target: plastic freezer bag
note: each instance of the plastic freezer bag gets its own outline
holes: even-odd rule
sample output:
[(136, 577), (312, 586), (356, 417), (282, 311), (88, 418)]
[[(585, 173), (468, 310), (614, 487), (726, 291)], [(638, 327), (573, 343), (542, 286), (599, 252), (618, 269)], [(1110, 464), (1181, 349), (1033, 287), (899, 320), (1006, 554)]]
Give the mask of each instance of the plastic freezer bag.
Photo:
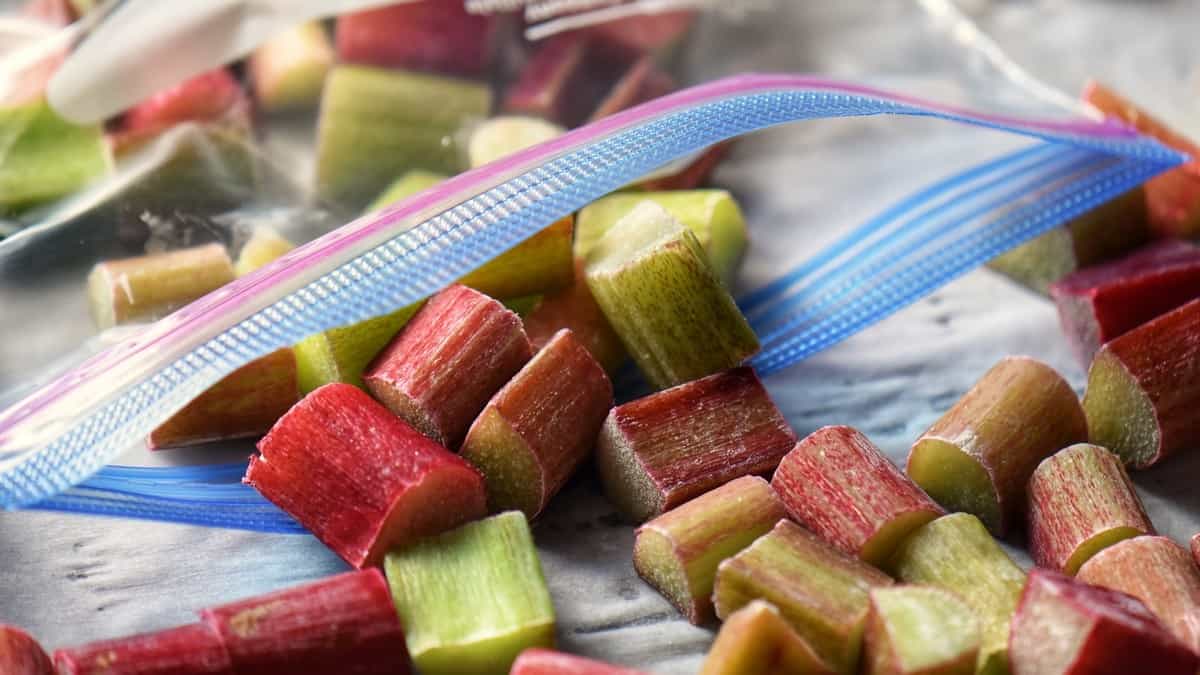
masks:
[[(24, 399), (0, 417), (0, 494), (8, 504), (283, 532), (299, 530), (289, 518), (238, 482), (250, 444), (150, 454), (140, 441), (151, 428), (234, 367), (316, 331), (387, 312), (426, 295), (590, 200), (719, 141), (744, 133), (712, 180), (738, 195), (750, 224), (751, 244), (734, 290), (765, 345), (754, 364), (799, 435), (825, 423), (854, 423), (895, 456), (999, 355), (1022, 351), (1067, 365), (1048, 307), (1025, 298), (985, 273), (973, 275), (832, 351), (793, 365), (904, 307), (1011, 246), (1070, 218), (1179, 161), (1175, 154), (1118, 127), (1087, 119), (1062, 95), (1034, 84), (971, 38), (957, 16), (899, 2), (835, 8), (829, 3), (782, 3), (737, 17), (702, 16), (665, 66), (684, 85), (751, 70), (813, 72), (836, 77), (754, 76), (723, 80), (618, 115), (474, 172), (356, 221), (154, 325), (58, 379), (57, 372), (121, 337), (92, 337), (81, 285), (90, 265), (111, 256), (217, 239), (234, 248), (263, 219), (295, 239), (306, 239), (345, 221), (337, 205), (312, 204), (304, 176), (286, 177), (303, 151), (304, 122), (268, 123), (265, 142), (250, 144), (254, 179), (222, 177), (231, 168), (221, 160), (204, 176), (217, 196), (182, 218), (73, 218), (68, 203), (53, 205), (0, 246), (0, 290), (5, 326), (0, 348), (0, 383), (6, 404)], [(712, 635), (687, 625), (631, 574), (631, 528), (616, 524), (592, 480), (584, 476), (558, 498), (536, 530), (566, 649), (673, 672), (693, 668)], [(165, 625), (183, 614), (168, 608), (145, 614), (130, 609), (102, 632), (88, 616), (52, 631), (23, 594), (12, 597), (21, 622), (76, 643), (124, 627)], [(314, 574), (338, 566), (320, 547), (287, 541), (285, 560)], [(229, 533), (204, 533), (200, 550), (259, 547), (262, 539)], [(238, 596), (273, 585), (218, 566), (239, 579)], [(218, 589), (188, 585), (186, 606), (199, 606)], [(139, 529), (118, 521), (86, 521), (125, 534)]]

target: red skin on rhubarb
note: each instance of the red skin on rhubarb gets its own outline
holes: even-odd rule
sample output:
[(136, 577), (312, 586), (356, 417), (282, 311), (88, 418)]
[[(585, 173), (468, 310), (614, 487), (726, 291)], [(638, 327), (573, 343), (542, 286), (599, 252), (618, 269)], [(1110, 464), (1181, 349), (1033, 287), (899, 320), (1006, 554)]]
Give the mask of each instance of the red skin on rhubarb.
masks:
[(470, 425), (491, 398), (532, 356), (532, 349), (519, 317), (499, 302), (465, 286), (453, 285), (431, 298), (368, 366), (363, 376), (367, 389), (393, 412), (445, 447), (458, 448)]
[(204, 624), (197, 623), (162, 631), (94, 643), (55, 651), (54, 662), (59, 675), (233, 675), (235, 671), (228, 652), (219, 635)]
[(436, 444), (352, 385), (335, 382), (316, 389), (285, 414), (258, 444), (259, 455), (252, 458), (244, 480), (296, 519), (331, 549), (355, 568), (377, 565), (388, 550), (449, 529), (486, 514), (486, 495), (482, 476), (464, 460)]
[(653, 57), (643, 56), (637, 60), (615, 84), (591, 115), (589, 121), (595, 121), (620, 111), (667, 94), (676, 89), (674, 81), (665, 73), (657, 69)]
[(1131, 673), (1153, 673), (1157, 675), (1194, 675), (1200, 665), (1200, 658), (1171, 634), (1141, 601), (1127, 594), (1086, 584), (1052, 571), (1035, 568), (1031, 570), (1021, 596), (1010, 634), (1009, 655), (1013, 675), (1127, 675)]
[(606, 21), (587, 28), (585, 32), (606, 48), (616, 49), (635, 54), (658, 52), (669, 48), (679, 42), (695, 21), (696, 15), (695, 10), (678, 10), (630, 16), (626, 18)]
[(38, 643), (26, 632), (14, 626), (0, 624), (0, 673), (7, 675), (54, 675), (54, 671), (50, 658)]
[(296, 403), (299, 396), (295, 355), (290, 348), (285, 348), (249, 363), (219, 381), (150, 433), (146, 442), (151, 450), (156, 450), (221, 440), (261, 436)]
[(1158, 536), (1141, 536), (1122, 541), (1101, 551), (1081, 566), (1076, 578), (1085, 583), (1122, 592), (1139, 599), (1175, 636), (1196, 652), (1200, 653), (1200, 574), (1189, 552), (1169, 538)]
[(741, 476), (769, 473), (795, 444), (795, 435), (751, 367), (739, 367), (689, 382), (613, 408), (603, 426), (597, 446), (597, 464), (607, 494), (625, 515), (639, 524), (709, 490)]
[(552, 650), (540, 648), (529, 648), (521, 653), (511, 667), (509, 675), (646, 675), (641, 671), (624, 668)]
[(312, 583), (205, 610), (201, 613), (204, 621), (221, 638), (238, 674), (303, 673), (307, 675), (408, 675), (410, 667), (404, 634), (384, 576), (377, 568), (341, 574)]
[(1156, 532), (1119, 459), (1105, 448), (1088, 444), (1075, 444), (1044, 460), (1033, 473), (1028, 486), (1028, 529), (1030, 554), (1037, 566), (1072, 574), (1089, 558), (1103, 548), (1122, 539)]
[(1086, 367), (1100, 346), (1148, 321), (1200, 296), (1200, 247), (1180, 240), (1163, 240), (1151, 244), (1120, 260), (1081, 269), (1050, 286), (1050, 293), (1057, 306), (1062, 326), (1076, 354)]
[(554, 37), (540, 43), (520, 72), (517, 80), (506, 93), (502, 107), (505, 112), (526, 114), (541, 117), (560, 123), (568, 116), (568, 109), (571, 105), (568, 87), (583, 67), (587, 52), (586, 41), (570, 35)]
[(771, 483), (793, 519), (840, 550), (877, 566), (887, 561), (896, 547), (912, 530), (944, 514), (940, 507), (893, 464), (865, 435), (848, 426), (828, 426), (817, 430), (799, 442), (780, 462)]
[(603, 369), (569, 329), (558, 332), (490, 401), (468, 431), (460, 454), (484, 473), (491, 511), (519, 508), (531, 519), (540, 513), (571, 475), (591, 452), (602, 423), (613, 403), (612, 385)]
[(473, 76), (482, 74), (489, 62), (494, 18), (485, 15), (468, 13), (460, 0), (426, 0), (396, 4), (343, 15), (337, 19), (335, 39), (338, 57), (342, 62), (459, 75)]
[(196, 76), (154, 95), (131, 108), (124, 114), (118, 130), (113, 137), (113, 141), (118, 150), (128, 148), (176, 124), (189, 121), (206, 122), (216, 121), (244, 107), (245, 95), (240, 85), (226, 68), (219, 68)]
[(534, 347), (540, 349), (561, 329), (570, 329), (609, 374), (615, 373), (629, 358), (623, 345), (596, 302), (585, 280), (584, 261), (576, 257), (574, 264), (574, 280), (570, 286), (545, 294), (535, 308), (523, 317), (525, 331)]
[(1147, 216), (1152, 229), (1160, 236), (1189, 238), (1200, 235), (1200, 147), (1191, 140), (1177, 133), (1124, 97), (1092, 80), (1085, 85), (1082, 98), (1109, 116), (1117, 118), (1171, 147), (1192, 157), (1192, 161), (1151, 178), (1145, 185)]

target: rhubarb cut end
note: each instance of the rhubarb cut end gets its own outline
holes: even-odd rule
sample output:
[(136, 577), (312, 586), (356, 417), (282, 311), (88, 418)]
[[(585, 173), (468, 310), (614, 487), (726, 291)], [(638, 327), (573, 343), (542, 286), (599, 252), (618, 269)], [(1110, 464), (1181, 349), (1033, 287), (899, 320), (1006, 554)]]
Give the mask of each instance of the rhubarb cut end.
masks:
[(871, 610), (866, 639), (866, 662), (869, 673), (933, 674), (942, 675), (971, 675), (975, 670), (980, 642), (979, 623), (970, 608), (952, 594), (937, 588), (918, 586), (898, 586), (871, 589)]
[(1082, 565), (1101, 551), (1121, 541), (1146, 534), (1148, 533), (1135, 527), (1122, 526), (1102, 531), (1082, 543), (1068, 559), (1063, 570), (1065, 574), (1074, 576)]
[(1087, 419), (1089, 441), (1117, 453), (1127, 466), (1142, 468), (1155, 464), (1160, 455), (1161, 435), (1153, 402), (1128, 369), (1107, 348), (1102, 348), (1089, 368), (1088, 383), (1082, 405)]
[[(483, 474), (487, 487), (488, 509), (493, 512), (516, 510), (524, 512), (527, 518), (532, 519), (542, 511), (543, 475), (536, 457), (528, 444), (496, 409), (489, 406), (473, 424), (459, 453)], [(477, 442), (477, 438), (487, 438), (486, 442)]]
[(871, 538), (863, 545), (858, 554), (860, 559), (876, 567), (881, 567), (886, 564), (908, 535), (920, 527), (944, 514), (936, 510), (930, 509), (901, 514), (885, 525)]
[(428, 475), (419, 483), (408, 488), (396, 499), (359, 568), (380, 566), (387, 552), (400, 549), (420, 539), (447, 531), (487, 515), (483, 480), (475, 470), (468, 466), (454, 466)]
[(12, 626), (0, 624), (0, 673), (7, 675), (53, 675), (55, 671), (50, 658), (36, 640), (24, 631)]
[(628, 439), (621, 432), (613, 414), (609, 413), (597, 442), (596, 455), (597, 468), (607, 496), (624, 516), (635, 523), (641, 523), (663, 512), (665, 507), (663, 495), (645, 469)]
[(508, 675), (509, 667), (526, 648), (540, 648), (553, 649), (555, 645), (555, 627), (553, 622), (527, 626), (507, 634), (465, 643), (432, 648), (412, 656), (413, 660), (423, 675), (458, 675), (465, 673), (480, 675)]
[(780, 673), (790, 675), (833, 675), (836, 671), (815, 651), (810, 643), (794, 631), (775, 605), (757, 598), (729, 616), (722, 626), (703, 665), (700, 675), (741, 675), (765, 673)]
[(912, 449), (908, 459), (906, 471), (911, 479), (939, 504), (949, 511), (970, 513), (979, 518), (990, 531), (998, 532), (1002, 526), (1001, 510), (995, 488), (988, 473), (982, 463), (953, 444), (939, 439), (926, 438), (919, 441)]
[(692, 623), (698, 625), (712, 618), (711, 604), (705, 615), (702, 615), (683, 563), (677, 555), (673, 543), (666, 535), (654, 529), (644, 527), (637, 530), (633, 554), (634, 567), (639, 576), (657, 590), (682, 614)]

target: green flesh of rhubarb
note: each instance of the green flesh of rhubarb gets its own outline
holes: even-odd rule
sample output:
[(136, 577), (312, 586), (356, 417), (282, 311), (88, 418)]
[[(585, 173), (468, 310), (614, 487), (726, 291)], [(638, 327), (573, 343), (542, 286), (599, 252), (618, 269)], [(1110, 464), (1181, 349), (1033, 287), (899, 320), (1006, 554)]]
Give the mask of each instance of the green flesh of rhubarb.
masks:
[(418, 169), (414, 169), (407, 172), (390, 184), (367, 208), (367, 212), (377, 211), (393, 203), (428, 189), (447, 179), (446, 175)]
[(904, 582), (936, 586), (956, 594), (973, 609), (981, 623), (981, 644), (977, 664), (977, 673), (1006, 673), (1008, 666), (1007, 648), (1010, 625), (1025, 579), (1025, 573), (1008, 557), (975, 516), (967, 513), (954, 513), (933, 521), (914, 532), (895, 555), (892, 566), (897, 577)]
[(774, 606), (764, 600), (755, 600), (726, 619), (703, 665), (700, 675), (822, 675), (835, 672), (817, 655), (809, 644), (795, 632)]
[(99, 125), (77, 126), (61, 118), (41, 99), (18, 107), (0, 108), (0, 215), (13, 212), (69, 194), (110, 169), (112, 159)]
[(242, 247), (234, 267), (235, 274), (239, 277), (249, 274), (289, 252), (294, 248), (293, 244), (273, 229), (264, 226), (255, 229), (252, 235)]
[(301, 393), (306, 394), (325, 384), (333, 382), (342, 382), (365, 388), (362, 375), (367, 365), (407, 323), (423, 303), (419, 302), (387, 315), (377, 317), (349, 326), (331, 329), (304, 339), (294, 346), (297, 365), (297, 375)]
[(970, 675), (974, 672), (980, 640), (978, 622), (969, 607), (956, 597), (940, 589), (914, 586), (874, 589), (871, 594), (872, 614), (868, 637), (871, 656), (870, 673), (935, 673), (939, 675)]
[(544, 489), (543, 485), (530, 483), (530, 477), (541, 477), (543, 473), (540, 466), (525, 440), (512, 427), (496, 409), (487, 408), (472, 428), (472, 432), (488, 440), (472, 447), (469, 456), (464, 451), (464, 456), (486, 476), (489, 508), (496, 510), (500, 505), (529, 514), (537, 514), (541, 509), (540, 497)]
[(999, 505), (993, 484), (981, 463), (952, 444), (935, 439), (924, 439), (914, 447), (907, 468), (908, 476), (939, 504), (951, 512), (965, 512), (977, 515), (991, 529), (998, 527), (1001, 517)]
[(636, 205), (644, 200), (649, 200), (659, 205), (693, 232), (719, 277), (727, 286), (731, 284), (738, 264), (747, 246), (747, 230), (744, 218), (737, 203), (727, 191), (710, 189), (635, 193), (619, 193), (604, 197), (583, 208), (578, 214), (575, 244), (575, 255), (585, 259), (605, 234)]
[(471, 673), (479, 675), (505, 675), (520, 651), (530, 647), (553, 647), (555, 624), (554, 611), (527, 522), (521, 512), (505, 512), (387, 554), (384, 568), (406, 633), (408, 648), (415, 663), (424, 675)]
[(1102, 350), (1098, 353), (1089, 370), (1088, 383), (1083, 405), (1087, 417), (1089, 441), (1118, 453), (1123, 463), (1129, 466), (1146, 466), (1156, 458), (1160, 444), (1160, 430), (1154, 405), (1146, 392), (1129, 371), (1111, 352)]

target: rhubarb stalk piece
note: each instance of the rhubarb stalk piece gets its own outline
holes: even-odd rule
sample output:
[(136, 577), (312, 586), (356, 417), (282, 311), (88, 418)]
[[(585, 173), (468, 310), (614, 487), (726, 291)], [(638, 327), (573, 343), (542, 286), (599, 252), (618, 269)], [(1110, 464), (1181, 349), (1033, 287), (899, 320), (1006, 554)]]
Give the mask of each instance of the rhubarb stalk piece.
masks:
[(459, 447), (471, 423), (491, 398), (532, 356), (531, 347), (517, 315), (495, 300), (464, 286), (454, 285), (429, 300), (396, 337), (370, 364), (363, 377), (368, 390), (391, 410), (430, 438), (449, 448)]
[(835, 675), (835, 671), (815, 652), (809, 643), (799, 636), (775, 606), (764, 600), (756, 599), (729, 615), (723, 623), (700, 671), (700, 675), (757, 675), (765, 672), (774, 675)]
[(482, 74), (489, 61), (494, 19), (486, 15), (468, 13), (461, 2), (438, 0), (427, 0), (415, 2), (403, 2), (374, 9), (344, 14), (336, 22), (336, 41), (338, 57), (342, 62), (470, 76)]
[(489, 507), (492, 511), (522, 510), (530, 520), (540, 514), (552, 497), (591, 452), (601, 426), (613, 402), (612, 385), (603, 369), (569, 330), (562, 330), (496, 393), (470, 427), (462, 446), (461, 455), (485, 476)]
[(783, 459), (774, 474), (771, 484), (793, 519), (837, 548), (876, 566), (884, 564), (910, 532), (944, 513), (938, 505), (887, 459), (871, 441), (855, 429), (844, 426), (828, 426), (817, 430), (799, 442)]
[(458, 282), (493, 297), (509, 299), (555, 291), (569, 286), (573, 281), (572, 241), (574, 229), (574, 215), (568, 215), (540, 231), (461, 278)]
[(1049, 366), (1028, 357), (1006, 357), (991, 369), (912, 445), (908, 459), (907, 474), (946, 510), (973, 513), (997, 536), (1003, 536), (1013, 522), (1021, 522), (1024, 516), (1026, 484), (1040, 461), (1063, 447), (1087, 440), (1087, 426), (1080, 403), (1069, 384)]
[(939, 518), (916, 530), (899, 548), (890, 566), (898, 579), (907, 583), (932, 585), (954, 593), (971, 607), (980, 622), (981, 641), (976, 672), (985, 674), (1006, 673), (1008, 661), (1007, 651), (1010, 623), (1025, 581), (1025, 574), (1005, 553), (990, 535), (977, 517), (967, 513), (954, 513)]
[(712, 592), (718, 566), (721, 561), (732, 556), (772, 529), (786, 514), (782, 503), (765, 480), (757, 476), (744, 476), (691, 500), (644, 524), (636, 530), (633, 554), (634, 566), (640, 577), (665, 597), (693, 624), (701, 625), (713, 619)]
[(235, 671), (228, 651), (220, 636), (204, 624), (192, 624), (172, 629), (93, 643), (54, 652), (54, 663), (60, 675), (232, 675)]
[(593, 296), (648, 381), (659, 390), (739, 365), (760, 349), (758, 339), (713, 270), (695, 235), (661, 206), (644, 200), (616, 222), (587, 256), (586, 279)]
[(297, 25), (262, 44), (250, 56), (247, 64), (256, 99), (264, 111), (271, 112), (314, 107), (319, 101), (325, 78), (334, 61), (334, 51), (321, 22), (312, 21)]
[(693, 190), (701, 187), (706, 184), (717, 167), (729, 152), (733, 145), (733, 141), (726, 141), (712, 146), (702, 152), (694, 159), (675, 172), (657, 176), (642, 180), (639, 184), (640, 189), (650, 191), (674, 191)]
[(299, 399), (296, 362), (292, 349), (285, 348), (251, 362), (228, 375), (192, 401), (149, 434), (146, 444), (153, 450), (231, 439), (263, 436)]
[(311, 393), (284, 415), (258, 444), (259, 455), (252, 458), (244, 480), (292, 516), (353, 567), (360, 568), (376, 565), (388, 549), (410, 543), (421, 537), (438, 533), (486, 514), (486, 496), (482, 476), (464, 460), (432, 442), (354, 386), (330, 383)]
[(604, 423), (597, 443), (596, 462), (607, 495), (624, 515), (639, 524), (709, 490), (741, 476), (770, 473), (795, 443), (795, 435), (752, 369), (743, 366), (691, 382), (613, 408)]
[(261, 226), (255, 228), (251, 236), (241, 248), (234, 266), (235, 275), (240, 277), (256, 270), (275, 260), (294, 249), (294, 244), (270, 227)]
[(560, 126), (535, 117), (512, 115), (505, 115), (491, 118), (478, 124), (471, 132), (467, 144), (468, 165), (472, 168), (476, 168), (513, 154), (519, 151), (556, 138), (566, 131)]
[(1063, 328), (1076, 354), (1085, 366), (1089, 364), (1100, 346), (1164, 313), (1200, 296), (1200, 247), (1178, 240), (1164, 240), (1149, 245), (1120, 260), (1076, 271), (1051, 286), (1050, 292), (1056, 304)]
[(126, 323), (160, 318), (232, 281), (235, 275), (232, 261), (222, 244), (214, 243), (165, 253), (103, 262), (96, 265), (88, 276), (88, 294), (95, 324), (102, 329)]
[(879, 571), (830, 547), (809, 532), (789, 521), (783, 519), (771, 530), (735, 556), (722, 562), (718, 569), (714, 593), (714, 603), (717, 616), (724, 619), (756, 599), (764, 599), (776, 606), (802, 639), (808, 643), (821, 660), (837, 673), (856, 673), (868, 608), (868, 595), (871, 589), (892, 584), (891, 578)]
[(301, 672), (312, 675), (407, 675), (410, 669), (404, 634), (383, 575), (377, 568), (345, 573), (311, 583), (205, 610), (201, 613), (205, 623), (218, 634), (237, 673), (268, 673)]
[(1170, 633), (1140, 600), (1123, 593), (1089, 585), (1049, 570), (1035, 569), (1030, 572), (1013, 622), (1010, 649), (1012, 670), (1015, 675), (1122, 675), (1139, 672), (1151, 672), (1157, 675), (1194, 675), (1200, 665), (1200, 658)]
[(520, 653), (508, 675), (647, 675), (641, 671), (620, 667), (573, 655), (548, 649), (536, 648), (529, 648)]
[(539, 44), (522, 69), (516, 81), (506, 93), (502, 107), (505, 112), (541, 117), (564, 126), (574, 126), (586, 113), (579, 109), (585, 107), (590, 111), (590, 102), (580, 102), (581, 97), (572, 88), (572, 84), (579, 80), (588, 60), (587, 41), (571, 34), (553, 37)]
[(1037, 566), (1074, 575), (1082, 564), (1104, 548), (1124, 539), (1156, 532), (1119, 459), (1105, 448), (1088, 444), (1076, 444), (1058, 452), (1042, 462), (1034, 472), (1028, 486), (1029, 507), (1028, 524), (1030, 554)]
[(366, 212), (378, 211), (398, 201), (426, 190), (447, 179), (446, 175), (419, 169), (415, 169), (406, 172), (392, 183), (367, 207)]
[(325, 384), (336, 382), (342, 382), (366, 389), (361, 375), (371, 361), (395, 336), (421, 307), (424, 302), (418, 302), (386, 315), (376, 317), (348, 326), (331, 329), (304, 339), (294, 346), (300, 390), (306, 394)]
[(1200, 146), (1171, 129), (1124, 97), (1096, 82), (1086, 83), (1082, 98), (1105, 114), (1119, 119), (1135, 127), (1140, 131), (1190, 156), (1192, 161), (1151, 178), (1145, 185), (1145, 206), (1151, 227), (1157, 235), (1165, 237), (1194, 237), (1200, 234)]
[(595, 201), (580, 210), (577, 221), (575, 244), (575, 255), (585, 258), (612, 227), (642, 201), (649, 200), (659, 205), (694, 233), (712, 266), (726, 286), (730, 287), (738, 265), (746, 248), (748, 239), (746, 223), (739, 206), (730, 193), (724, 190), (683, 190), (677, 191), (625, 193), (612, 194)]
[(98, 125), (77, 126), (59, 117), (41, 98), (12, 107), (0, 106), (0, 215), (24, 209), (72, 193), (110, 170), (112, 161), (110, 152)]
[(26, 632), (14, 626), (0, 624), (0, 672), (10, 675), (54, 675), (54, 669), (49, 657), (40, 645)]
[(219, 68), (195, 76), (170, 88), (157, 93), (126, 111), (112, 139), (117, 152), (122, 153), (139, 146), (147, 140), (174, 125), (186, 122), (214, 123), (226, 120), (231, 128), (243, 130), (249, 127), (248, 105), (241, 86), (227, 68)]
[(597, 23), (585, 29), (589, 37), (601, 43), (608, 49), (616, 49), (637, 54), (649, 54), (660, 53), (671, 48), (684, 38), (696, 19), (697, 11), (684, 9), (635, 15)]
[(1103, 204), (1064, 225), (1037, 237), (997, 257), (988, 263), (989, 267), (1043, 295), (1049, 293), (1049, 286), (1076, 270), (1117, 258), (1147, 242), (1150, 236), (1142, 188), (1138, 187)]
[(1082, 582), (1126, 593), (1142, 601), (1175, 636), (1194, 651), (1200, 651), (1200, 573), (1188, 551), (1168, 538), (1159, 536), (1139, 536), (1119, 542), (1098, 553), (1080, 567), (1077, 577)]
[(396, 177), (411, 169), (422, 169), (449, 175), (459, 170), (461, 150), (455, 140), (457, 132), (469, 122), (487, 116), (491, 103), (487, 85), (437, 76), (340, 64), (329, 73), (322, 95), (318, 125), (316, 169), (317, 192), (324, 198), (351, 208), (362, 208)]
[(628, 355), (618, 336), (609, 324), (586, 284), (584, 261), (576, 257), (574, 264), (574, 276), (571, 284), (541, 296), (540, 302), (523, 318), (525, 330), (535, 348), (541, 348), (561, 329), (570, 329), (611, 376), (628, 360)]
[(555, 615), (527, 521), (521, 512), (510, 511), (472, 523), (388, 555), (384, 565), (396, 607), (407, 632), (407, 646), (419, 671), (425, 675), (472, 673), (476, 675), (505, 675), (520, 652), (530, 647), (554, 647)]
[(863, 674), (868, 675), (974, 675), (980, 643), (979, 625), (971, 609), (954, 595), (941, 589), (921, 586), (898, 586), (872, 589), (870, 596), (870, 611), (865, 636)]
[(676, 85), (670, 76), (658, 69), (654, 57), (644, 56), (637, 59), (619, 79), (591, 114), (589, 121), (595, 121), (638, 104), (663, 96), (675, 90)]
[(1119, 454), (1126, 465), (1139, 469), (1151, 466), (1178, 450), (1200, 445), (1200, 416), (1195, 415), (1200, 404), (1200, 299), (1194, 300), (1111, 341), (1099, 350), (1089, 370), (1087, 387), (1083, 401), (1091, 441)]

